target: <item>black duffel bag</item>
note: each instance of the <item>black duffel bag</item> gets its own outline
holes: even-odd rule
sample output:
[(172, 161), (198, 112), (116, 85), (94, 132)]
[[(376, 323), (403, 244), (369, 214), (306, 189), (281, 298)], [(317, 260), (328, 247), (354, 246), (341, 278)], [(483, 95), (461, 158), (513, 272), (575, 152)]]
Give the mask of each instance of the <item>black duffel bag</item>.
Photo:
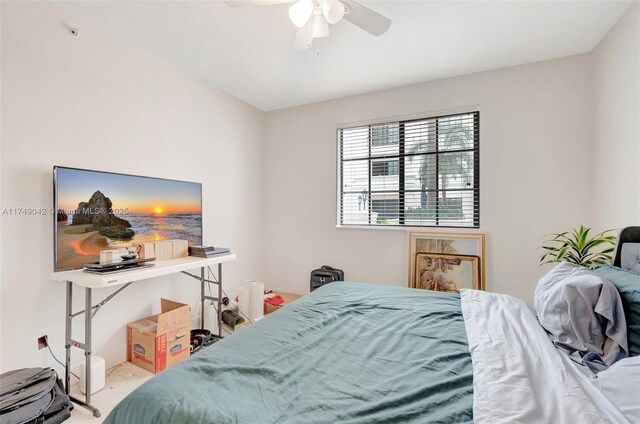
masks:
[(19, 424), (23, 423), (34, 424), (46, 423), (57, 424), (69, 418), (72, 407), (70, 400), (63, 389), (62, 382), (52, 368), (26, 368), (7, 372), (0, 375), (0, 423), (5, 424)]
[(330, 266), (324, 265), (321, 268), (311, 271), (310, 286), (310, 291), (314, 291), (318, 288), (335, 281), (344, 281), (344, 273), (342, 270), (336, 269)]

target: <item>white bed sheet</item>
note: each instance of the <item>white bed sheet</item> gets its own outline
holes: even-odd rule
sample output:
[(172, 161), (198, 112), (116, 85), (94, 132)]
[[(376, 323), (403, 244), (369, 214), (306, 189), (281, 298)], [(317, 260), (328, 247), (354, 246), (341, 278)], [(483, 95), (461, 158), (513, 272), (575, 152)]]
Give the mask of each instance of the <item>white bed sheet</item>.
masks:
[(628, 358), (621, 359), (606, 370), (599, 373), (591, 377), (593, 383), (627, 418), (631, 423), (640, 423), (640, 356), (636, 356)]
[[(628, 423), (635, 422), (626, 417), (611, 399), (618, 396), (609, 390), (609, 397), (594, 384), (594, 380), (587, 375), (565, 355), (556, 349), (532, 312), (524, 302), (511, 296), (472, 290), (461, 290), (462, 307), (473, 365), (474, 383), (474, 423), (481, 423)], [(600, 380), (600, 386), (615, 386), (614, 377)]]

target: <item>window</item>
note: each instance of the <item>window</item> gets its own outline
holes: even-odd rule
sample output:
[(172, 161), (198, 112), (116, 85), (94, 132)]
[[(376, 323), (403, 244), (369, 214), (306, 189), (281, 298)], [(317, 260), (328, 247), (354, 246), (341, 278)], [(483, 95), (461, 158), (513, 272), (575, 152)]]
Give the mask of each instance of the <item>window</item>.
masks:
[(373, 126), (371, 129), (371, 142), (374, 147), (394, 144), (398, 144), (399, 142), (397, 135), (397, 132), (393, 132), (393, 129), (387, 126), (381, 125), (383, 126)]
[(343, 225), (436, 227), (479, 228), (479, 112), (466, 113), (338, 129), (339, 157), (339, 208), (338, 224)]
[(399, 160), (393, 160), (391, 161), (376, 161), (372, 162), (372, 176), (387, 176), (398, 175), (399, 169)]

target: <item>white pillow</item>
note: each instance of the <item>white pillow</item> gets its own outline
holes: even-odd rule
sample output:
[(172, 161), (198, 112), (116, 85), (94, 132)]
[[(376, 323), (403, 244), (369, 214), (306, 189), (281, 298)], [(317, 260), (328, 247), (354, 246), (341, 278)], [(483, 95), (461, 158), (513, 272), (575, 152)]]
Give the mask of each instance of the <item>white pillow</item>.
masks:
[(605, 369), (620, 359), (628, 356), (628, 350), (625, 318), (622, 304), (618, 291), (612, 283), (587, 269), (567, 262), (562, 262), (541, 279), (535, 291), (535, 310), (540, 323), (548, 333), (555, 346), (564, 351), (575, 361), (588, 366), (592, 371), (597, 372)]

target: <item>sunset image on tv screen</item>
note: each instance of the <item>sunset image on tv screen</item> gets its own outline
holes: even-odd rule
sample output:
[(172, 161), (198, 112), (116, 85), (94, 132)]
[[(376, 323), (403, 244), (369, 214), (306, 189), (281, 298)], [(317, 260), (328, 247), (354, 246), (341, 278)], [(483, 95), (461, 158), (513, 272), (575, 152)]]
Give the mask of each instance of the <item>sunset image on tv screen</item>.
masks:
[(56, 270), (81, 268), (83, 264), (98, 261), (100, 250), (131, 246), (135, 242), (175, 239), (188, 240), (190, 245), (200, 245), (202, 241), (202, 211), (201, 184), (196, 183), (59, 167), (55, 167), (56, 211)]

